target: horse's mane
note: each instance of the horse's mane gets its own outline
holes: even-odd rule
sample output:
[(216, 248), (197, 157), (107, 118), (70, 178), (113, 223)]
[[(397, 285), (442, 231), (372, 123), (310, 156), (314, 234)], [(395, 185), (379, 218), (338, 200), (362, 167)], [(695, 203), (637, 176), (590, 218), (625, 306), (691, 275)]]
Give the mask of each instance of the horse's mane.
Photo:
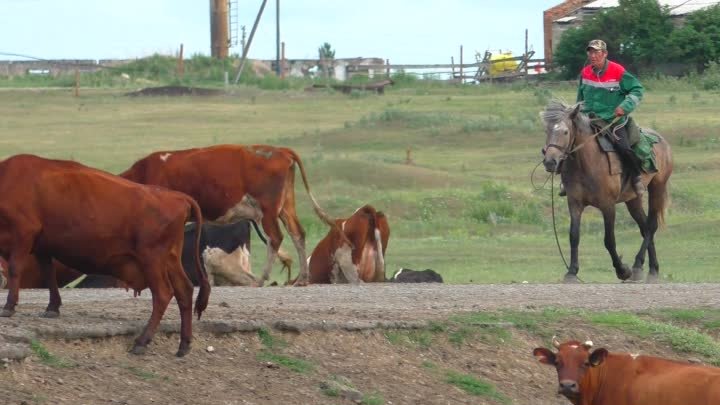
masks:
[[(576, 108), (582, 109), (583, 101), (570, 105), (568, 105), (563, 101), (559, 99), (551, 99), (545, 109), (541, 114), (541, 116), (546, 126), (546, 131), (549, 133), (555, 125), (567, 119), (571, 118), (571, 115)], [(582, 133), (587, 133), (591, 131), (589, 116), (579, 111), (573, 118), (572, 121), (575, 127)]]

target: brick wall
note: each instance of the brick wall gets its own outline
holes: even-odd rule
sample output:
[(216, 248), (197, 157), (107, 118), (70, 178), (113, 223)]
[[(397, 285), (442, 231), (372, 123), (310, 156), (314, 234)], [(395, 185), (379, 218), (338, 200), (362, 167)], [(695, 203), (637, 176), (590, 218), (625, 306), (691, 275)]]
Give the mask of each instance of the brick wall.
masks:
[(544, 44), (545, 63), (549, 65), (552, 64), (553, 36), (553, 21), (567, 15), (574, 10), (594, 0), (566, 0), (564, 2), (544, 11), (543, 16)]

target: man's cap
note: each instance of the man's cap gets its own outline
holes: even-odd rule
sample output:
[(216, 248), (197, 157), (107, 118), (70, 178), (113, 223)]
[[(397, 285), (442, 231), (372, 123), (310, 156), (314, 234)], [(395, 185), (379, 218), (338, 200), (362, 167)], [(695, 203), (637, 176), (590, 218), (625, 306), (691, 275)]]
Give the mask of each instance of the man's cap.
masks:
[(594, 39), (589, 42), (586, 48), (586, 50), (594, 49), (604, 51), (608, 50), (605, 42), (599, 39)]

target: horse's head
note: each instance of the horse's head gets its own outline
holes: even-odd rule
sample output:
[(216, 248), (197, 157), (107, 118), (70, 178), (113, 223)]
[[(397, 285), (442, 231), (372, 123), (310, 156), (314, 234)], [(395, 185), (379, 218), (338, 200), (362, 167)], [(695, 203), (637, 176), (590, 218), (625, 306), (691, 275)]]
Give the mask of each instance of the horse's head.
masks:
[(543, 163), (547, 172), (559, 172), (561, 163), (568, 155), (572, 148), (575, 141), (575, 126), (574, 121), (580, 110), (582, 104), (579, 103), (572, 106), (568, 106), (557, 100), (552, 100), (541, 114), (545, 125), (546, 137), (546, 141), (542, 151), (544, 158)]

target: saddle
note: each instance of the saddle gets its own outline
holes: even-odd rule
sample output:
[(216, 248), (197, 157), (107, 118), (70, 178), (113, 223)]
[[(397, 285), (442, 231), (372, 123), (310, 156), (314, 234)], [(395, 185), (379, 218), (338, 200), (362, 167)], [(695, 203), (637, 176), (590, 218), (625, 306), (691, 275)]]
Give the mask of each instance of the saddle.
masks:
[[(647, 173), (652, 173), (657, 172), (653, 147), (654, 144), (660, 141), (659, 135), (650, 129), (640, 127), (636, 125), (632, 117), (628, 117), (628, 131), (631, 147), (641, 162), (642, 170)], [(606, 129), (602, 134), (596, 137), (598, 143), (601, 149), (605, 152), (608, 162), (609, 173), (613, 175), (623, 173), (621, 161), (616, 150), (611, 129)], [(608, 124), (603, 121), (598, 121), (591, 124), (593, 131), (599, 131)]]

